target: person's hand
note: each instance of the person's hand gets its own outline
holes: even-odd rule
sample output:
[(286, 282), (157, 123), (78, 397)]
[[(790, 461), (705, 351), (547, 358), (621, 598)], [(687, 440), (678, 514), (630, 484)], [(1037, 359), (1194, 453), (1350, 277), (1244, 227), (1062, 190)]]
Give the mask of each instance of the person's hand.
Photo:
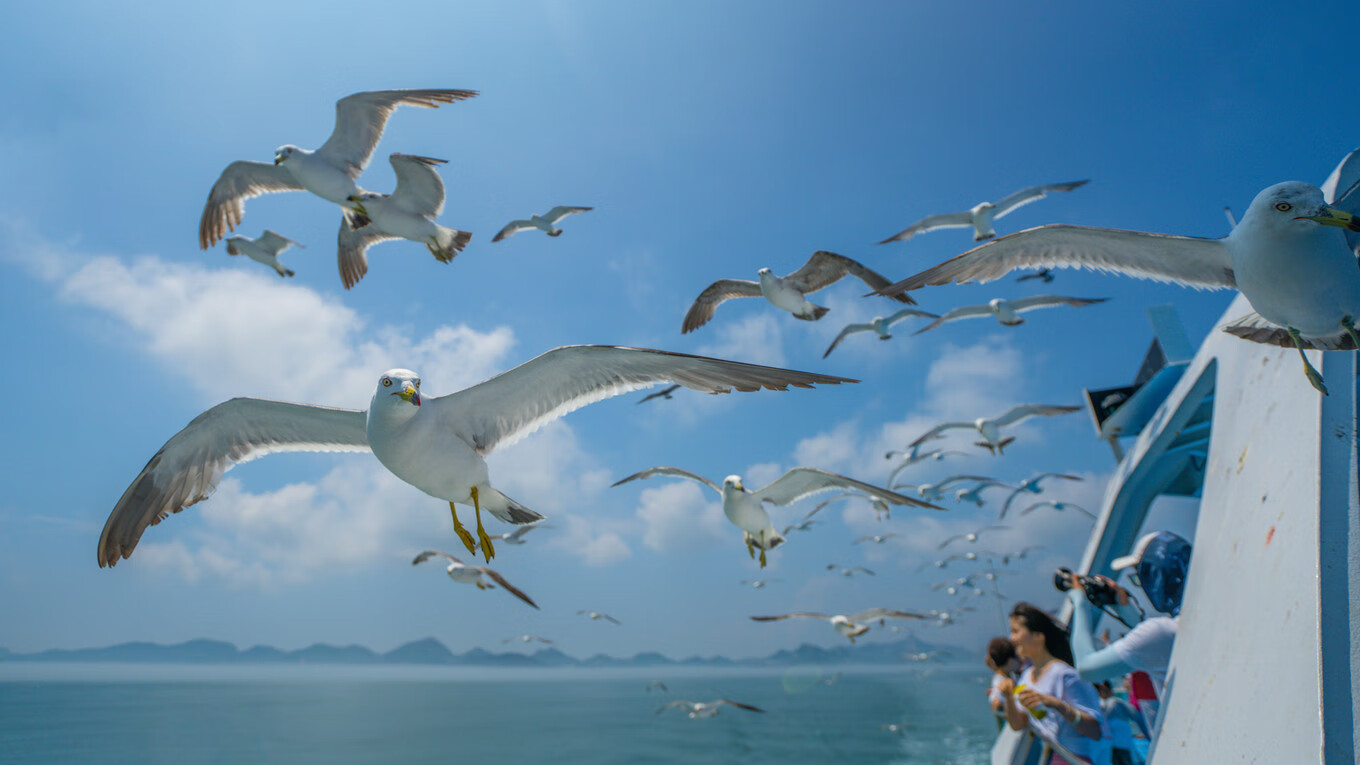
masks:
[(1026, 686), (1016, 697), (1018, 702), (1027, 709), (1032, 710), (1040, 706), (1046, 706), (1055, 709), (1059, 708), (1061, 703), (1058, 699), (1050, 695), (1041, 693)]
[(1084, 587), (1082, 581), (1082, 577), (1076, 573), (1069, 573), (1068, 578), (1069, 589), (1071, 590), (1084, 591)]
[(997, 684), (996, 688), (1004, 697), (1012, 694), (1014, 690), (1014, 682), (1009, 676), (1003, 676), (1002, 680)]
[(1128, 591), (1113, 580), (1108, 577), (1099, 574), (1096, 579), (1110, 587), (1116, 592), (1116, 602), (1120, 605), (1127, 605), (1129, 602), (1129, 595)]

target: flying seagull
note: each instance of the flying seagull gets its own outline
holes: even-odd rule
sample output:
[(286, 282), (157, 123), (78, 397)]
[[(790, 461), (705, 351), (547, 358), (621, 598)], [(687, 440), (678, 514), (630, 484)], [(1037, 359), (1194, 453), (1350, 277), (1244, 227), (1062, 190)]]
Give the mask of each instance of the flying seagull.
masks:
[(936, 508), (932, 505), (838, 474), (810, 467), (796, 467), (763, 488), (751, 492), (745, 488), (739, 475), (727, 475), (721, 487), (704, 477), (675, 467), (657, 466), (639, 472), (617, 481), (613, 486), (658, 475), (664, 475), (690, 479), (710, 487), (722, 496), (724, 513), (729, 521), (745, 531), (748, 553), (755, 557), (754, 549), (759, 548), (761, 568), (766, 565), (766, 550), (773, 549), (785, 540), (774, 528), (763, 505), (767, 503), (783, 506), (818, 492), (840, 488), (851, 489), (892, 504)]
[(887, 539), (903, 536), (901, 534), (893, 533), (887, 533), (879, 535), (863, 536), (853, 541), (851, 545), (856, 545), (865, 542), (872, 542), (878, 544), (884, 543)]
[[(1040, 549), (1044, 549), (1044, 545), (1029, 545), (1018, 551), (1009, 552), (1000, 556), (1002, 561), (1003, 565), (1008, 564), (1012, 560), (1024, 560), (1031, 551)], [(1023, 513), (1028, 511), (1021, 511)]]
[(622, 623), (610, 615), (604, 613), (587, 610), (578, 610), (577, 615), (586, 615), (591, 621), (602, 620), (611, 622), (617, 625)]
[[(245, 199), (267, 193), (304, 189), (345, 208), (353, 208), (349, 198), (363, 192), (356, 182), (367, 166), (384, 130), (387, 119), (396, 108), (403, 105), (437, 108), (441, 104), (452, 103), (477, 96), (474, 90), (427, 90), (362, 91), (337, 101), (335, 129), (329, 139), (317, 150), (311, 151), (292, 145), (284, 145), (275, 150), (273, 164), (250, 161), (238, 161), (228, 165), (212, 188), (201, 218), (199, 235), (201, 249), (208, 249), (242, 221)], [(347, 210), (346, 215), (351, 226), (363, 225), (364, 221)]]
[(981, 494), (985, 489), (997, 487), (1010, 488), (1012, 489), (1016, 487), (997, 480), (989, 480), (978, 483), (971, 487), (966, 489), (958, 489), (955, 493), (955, 499), (959, 502), (970, 502), (975, 504), (980, 507), (984, 504)]
[(985, 482), (994, 480), (988, 477), (962, 474), (954, 474), (931, 484), (916, 484), (904, 483), (893, 485), (893, 489), (909, 488), (914, 489), (923, 500), (931, 502), (937, 501), (943, 498), (945, 490), (952, 485), (962, 481), (970, 481)]
[(646, 691), (649, 692), (654, 688), (658, 688), (664, 692), (668, 692), (668, 688), (663, 681), (653, 680), (646, 685)]
[(1055, 277), (1050, 268), (1043, 268), (1035, 272), (1020, 276), (1015, 280), (1017, 283), (1037, 279), (1041, 280), (1045, 284), (1051, 283)]
[(338, 257), (341, 276), (346, 290), (357, 283), (367, 272), (367, 249), (374, 244), (394, 239), (407, 239), (424, 245), (439, 262), (448, 263), (468, 244), (473, 234), (436, 224), (435, 219), (443, 212), (446, 188), (434, 167), (447, 161), (432, 158), (394, 153), (388, 158), (396, 173), (397, 184), (391, 196), (367, 191), (352, 195), (348, 199), (359, 212), (371, 220), (371, 224), (356, 230), (342, 222), (338, 237)]
[(1006, 530), (1010, 528), (1009, 526), (999, 525), (988, 525), (969, 533), (953, 535), (947, 538), (938, 545), (936, 549), (942, 549), (955, 540), (962, 539), (971, 543), (976, 543), (983, 532), (997, 530)]
[(493, 582), (524, 602), (537, 609), (536, 603), (526, 594), (512, 585), (500, 574), (492, 569), (485, 567), (468, 565), (448, 553), (434, 550), (426, 550), (415, 557), (411, 564), (417, 565), (435, 556), (441, 556), (449, 561), (447, 568), (447, 575), (456, 582), (475, 585), (479, 589), (490, 589), (494, 587)]
[(1087, 180), (1073, 182), (1035, 186), (1017, 191), (995, 203), (983, 202), (966, 211), (928, 216), (878, 244), (909, 240), (916, 234), (938, 229), (970, 226), (974, 228), (974, 242), (990, 239), (996, 236), (992, 223), (1019, 207), (1043, 198), (1052, 192), (1063, 192), (1070, 191), (1085, 184)]
[(1002, 326), (1017, 326), (1025, 322), (1018, 313), (1044, 308), (1063, 306), (1083, 307), (1103, 302), (1108, 298), (1088, 299), (1050, 295), (1040, 295), (1012, 300), (995, 298), (984, 304), (958, 307), (950, 310), (930, 324), (918, 330), (913, 334), (919, 334), (936, 328), (944, 323), (962, 319), (994, 316)]
[(271, 230), (265, 230), (261, 236), (254, 240), (243, 236), (234, 236), (226, 238), (226, 250), (229, 255), (244, 255), (273, 269), (282, 277), (293, 277), (295, 272), (285, 267), (278, 261), (277, 256), (292, 246), (304, 247), (297, 242), (282, 236)]
[(880, 340), (891, 340), (892, 334), (888, 331), (891, 326), (908, 317), (939, 318), (939, 315), (912, 308), (904, 308), (888, 317), (874, 317), (869, 323), (854, 323), (846, 325), (823, 354), (824, 359), (838, 346), (842, 340), (851, 335), (863, 332), (876, 332)]
[(503, 639), (501, 643), (521, 642), (525, 643), (536, 642), (540, 642), (546, 644), (554, 644), (552, 640), (537, 636), (528, 634), (524, 634), (516, 637)]
[(569, 215), (593, 210), (592, 207), (556, 206), (541, 216), (534, 214), (527, 220), (521, 219), (512, 221), (504, 227), (491, 240), (496, 243), (521, 231), (532, 229), (541, 230), (551, 237), (556, 237), (562, 234), (562, 229), (555, 226)]
[(948, 429), (974, 429), (985, 439), (975, 444), (999, 455), (1007, 444), (1013, 441), (1014, 437), (1001, 438), (1000, 429), (1035, 416), (1056, 416), (1077, 411), (1081, 407), (1050, 405), (1027, 404), (1016, 406), (997, 418), (979, 418), (970, 422), (946, 422), (938, 425), (914, 441), (911, 445), (915, 446), (937, 437)]
[[(1360, 316), (1360, 275), (1354, 250), (1344, 234), (1331, 228), (1360, 233), (1360, 222), (1351, 211), (1327, 203), (1322, 190), (1305, 182), (1287, 181), (1261, 190), (1227, 237), (1210, 239), (1068, 225), (1043, 226), (1002, 237), (874, 293), (891, 296), (930, 285), (992, 281), (1019, 267), (1087, 268), (1205, 289), (1239, 288), (1260, 318), (1224, 328), (1230, 333), (1253, 341), (1298, 349), (1308, 381), (1325, 395), (1323, 380), (1303, 353), (1304, 349), (1356, 349), (1360, 343), (1353, 321)], [(1356, 194), (1346, 201), (1357, 204)]]
[(392, 369), (380, 376), (367, 411), (237, 397), (214, 407), (195, 418), (154, 455), (115, 505), (101, 534), (96, 558), (102, 567), (129, 557), (147, 527), (211, 495), (226, 470), (239, 463), (278, 451), (369, 451), (397, 477), (430, 495), (449, 502), (456, 531), (470, 552), (475, 541), (457, 520), (454, 503), (472, 504), (477, 514), (479, 539), (488, 562), (495, 550), (479, 519), (482, 505), (500, 520), (515, 524), (531, 523), (543, 517), (492, 488), (484, 458), (498, 446), (510, 444), (549, 422), (590, 403), (661, 382), (673, 382), (708, 393), (837, 384), (854, 380), (661, 351), (613, 346), (567, 346), (556, 348), (496, 377), (445, 397), (421, 397), (419, 374), (405, 369)]
[(920, 619), (934, 618), (922, 614), (882, 608), (873, 608), (850, 615), (829, 615), (812, 612), (799, 612), (773, 616), (752, 616), (751, 619), (757, 621), (773, 621), (794, 618), (813, 618), (827, 620), (836, 632), (846, 637), (853, 643), (857, 637), (867, 632), (870, 628), (868, 622), (889, 618)]
[(849, 568), (841, 566), (838, 564), (833, 563), (826, 566), (826, 570), (840, 570), (841, 575), (848, 578), (853, 577), (855, 573), (863, 573), (872, 576), (876, 576), (875, 572), (863, 567), (857, 567)]
[(759, 579), (755, 580), (741, 580), (741, 584), (750, 586), (754, 589), (761, 589), (767, 586), (768, 584), (780, 580), (778, 579)]
[(660, 714), (672, 708), (680, 708), (686, 711), (690, 719), (714, 717), (719, 711), (721, 707), (725, 705), (760, 713), (764, 713), (764, 710), (754, 706), (726, 699), (719, 699), (708, 702), (697, 702), (685, 700), (674, 700), (657, 710), (656, 714)]
[(678, 390), (681, 386), (677, 384), (669, 386), (659, 391), (647, 395), (637, 402), (639, 404), (658, 398), (670, 400), (674, 392)]
[(1084, 508), (1073, 503), (1051, 500), (1046, 500), (1031, 505), (1020, 511), (1019, 515), (1026, 515), (1041, 507), (1050, 507), (1057, 511), (1073, 510), (1094, 520), (1096, 519), (1095, 514)]
[(886, 501), (869, 496), (856, 491), (845, 491), (837, 494), (819, 503), (798, 523), (786, 528), (782, 533), (787, 534), (790, 529), (805, 530), (807, 526), (816, 521), (809, 520), (827, 506), (845, 499), (860, 499), (869, 501), (878, 521), (882, 521), (886, 515), (890, 517), (891, 508)]
[(1042, 490), (1041, 484), (1048, 479), (1060, 479), (1070, 481), (1082, 481), (1082, 477), (1048, 472), (1039, 474), (1023, 481), (1015, 487), (1012, 493), (1008, 496), (1003, 505), (999, 518), (1004, 518), (1015, 498), (1022, 493), (1040, 494)]
[[(501, 534), (489, 535), (490, 539), (494, 541), (501, 541), (507, 544), (518, 546), (519, 545), (525, 545), (524, 536), (533, 530), (540, 528), (553, 528), (551, 525), (542, 523), (530, 523), (517, 526), (512, 530)], [(474, 548), (480, 548), (480, 542), (474, 544)]]
[[(830, 309), (810, 303), (805, 295), (832, 285), (847, 275), (853, 275), (877, 290), (887, 286), (888, 280), (876, 272), (851, 259), (831, 252), (819, 250), (798, 270), (784, 277), (775, 276), (770, 268), (763, 268), (758, 272), (759, 282), (725, 279), (713, 283), (700, 294), (685, 316), (681, 333), (690, 333), (711, 320), (718, 305), (731, 298), (746, 297), (763, 297), (775, 306), (791, 313), (797, 318), (810, 321), (820, 319)], [(901, 302), (910, 304), (916, 302), (905, 295), (899, 295), (897, 299)]]

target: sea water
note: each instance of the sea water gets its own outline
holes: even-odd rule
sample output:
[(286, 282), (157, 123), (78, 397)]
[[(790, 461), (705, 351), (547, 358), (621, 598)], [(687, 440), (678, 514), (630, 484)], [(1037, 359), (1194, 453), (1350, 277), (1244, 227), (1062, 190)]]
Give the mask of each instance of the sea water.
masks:
[[(0, 662), (0, 763), (327, 763), (466, 762), (527, 763), (985, 763), (998, 728), (985, 700), (986, 674), (972, 667), (728, 668), (663, 667), (515, 669), (436, 666), (52, 664)], [(725, 706), (715, 718), (691, 719), (681, 709), (660, 710), (672, 699), (707, 701), (723, 697), (762, 708), (763, 714)], [(888, 724), (902, 725), (902, 733), (883, 729)], [(654, 680), (666, 685), (647, 690)]]

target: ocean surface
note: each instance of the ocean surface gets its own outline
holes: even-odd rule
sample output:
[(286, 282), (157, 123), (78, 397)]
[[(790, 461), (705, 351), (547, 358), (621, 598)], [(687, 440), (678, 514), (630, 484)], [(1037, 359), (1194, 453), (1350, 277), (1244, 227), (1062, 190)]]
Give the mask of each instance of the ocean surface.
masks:
[[(971, 667), (703, 668), (520, 669), (411, 666), (277, 665), (179, 665), (0, 662), (0, 762), (45, 765), (64, 763), (384, 763), (408, 762), (593, 763), (985, 763), (997, 731), (984, 696), (985, 670)], [(691, 719), (677, 708), (657, 713), (671, 699), (706, 701), (724, 697), (763, 708), (764, 715), (726, 706), (715, 718)], [(902, 734), (882, 729), (885, 724), (902, 724)], [(657, 679), (669, 690), (646, 689)]]

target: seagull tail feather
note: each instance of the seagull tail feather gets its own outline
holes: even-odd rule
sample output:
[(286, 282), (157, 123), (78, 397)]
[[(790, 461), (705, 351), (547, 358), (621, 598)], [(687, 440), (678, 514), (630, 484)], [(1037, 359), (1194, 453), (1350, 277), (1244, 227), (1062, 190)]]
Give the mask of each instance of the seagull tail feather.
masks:
[(480, 506), (502, 521), (518, 525), (536, 522), (545, 519), (543, 515), (524, 506), (496, 490), (488, 487), (484, 487), (479, 490), (479, 498)]
[(351, 230), (358, 230), (370, 224), (371, 220), (366, 216), (355, 210), (347, 208), (342, 208), (344, 218)]
[(441, 262), (449, 262), (468, 244), (472, 236), (470, 232), (459, 231), (451, 228), (439, 226), (435, 236), (435, 243), (427, 245), (434, 257)]
[(280, 272), (281, 277), (291, 277), (295, 276), (295, 272), (292, 270), (287, 268), (283, 268)]

